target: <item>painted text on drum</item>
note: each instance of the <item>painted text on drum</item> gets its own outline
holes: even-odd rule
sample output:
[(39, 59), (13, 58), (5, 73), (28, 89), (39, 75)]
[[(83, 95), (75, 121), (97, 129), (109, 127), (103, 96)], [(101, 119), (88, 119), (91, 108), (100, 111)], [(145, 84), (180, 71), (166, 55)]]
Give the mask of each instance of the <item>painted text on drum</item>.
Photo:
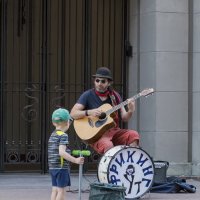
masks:
[[(139, 149), (132, 151), (134, 149), (130, 148), (124, 148), (123, 150), (119, 151), (117, 155), (115, 155), (115, 158), (111, 161), (109, 166), (108, 181), (110, 183), (118, 185), (126, 185), (128, 184), (124, 181), (128, 181), (130, 186), (130, 190), (127, 191), (127, 193), (133, 193), (132, 188), (135, 186), (134, 190), (136, 194), (135, 195), (139, 194), (144, 188), (149, 188), (152, 182), (154, 173), (154, 168), (150, 159), (145, 153)], [(130, 169), (129, 172), (127, 170), (132, 168), (132, 174), (130, 174)]]

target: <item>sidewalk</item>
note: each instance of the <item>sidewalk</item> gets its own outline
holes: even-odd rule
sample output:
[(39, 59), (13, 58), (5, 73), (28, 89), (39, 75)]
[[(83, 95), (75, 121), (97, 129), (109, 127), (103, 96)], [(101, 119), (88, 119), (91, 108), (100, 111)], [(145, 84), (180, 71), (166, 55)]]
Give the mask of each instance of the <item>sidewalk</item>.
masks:
[[(51, 187), (51, 183), (50, 178), (48, 174), (42, 175), (44, 174), (0, 174), (0, 200), (50, 200)], [(200, 181), (195, 179), (187, 179), (187, 183), (191, 184), (197, 187), (197, 190), (195, 194), (185, 193), (167, 194), (149, 193), (145, 194), (141, 199), (160, 200), (177, 200), (181, 199), (188, 200), (195, 200), (200, 199)], [(89, 200), (89, 195), (90, 184), (97, 181), (96, 175), (87, 174), (83, 176), (82, 181), (82, 189), (81, 200)], [(66, 199), (74, 200), (78, 200), (79, 195), (78, 194), (79, 176), (76, 174), (72, 174), (71, 179), (72, 186), (69, 188), (67, 188), (66, 195)]]

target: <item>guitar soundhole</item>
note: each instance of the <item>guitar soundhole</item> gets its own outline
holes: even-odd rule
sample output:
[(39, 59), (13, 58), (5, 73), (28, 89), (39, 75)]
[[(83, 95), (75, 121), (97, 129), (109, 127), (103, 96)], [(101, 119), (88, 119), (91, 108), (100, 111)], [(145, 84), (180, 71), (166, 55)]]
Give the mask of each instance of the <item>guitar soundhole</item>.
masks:
[(102, 120), (103, 119), (96, 121), (95, 125), (97, 128), (103, 125), (103, 123), (104, 125), (107, 120), (107, 118), (104, 119)]

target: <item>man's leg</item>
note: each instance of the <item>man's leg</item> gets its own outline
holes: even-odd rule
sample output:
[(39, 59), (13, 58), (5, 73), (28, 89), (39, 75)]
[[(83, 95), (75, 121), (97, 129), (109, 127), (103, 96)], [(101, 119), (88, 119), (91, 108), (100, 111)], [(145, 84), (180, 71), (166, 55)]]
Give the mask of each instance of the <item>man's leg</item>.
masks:
[(139, 140), (133, 140), (133, 142), (129, 144), (129, 146), (134, 147), (139, 147)]
[(115, 136), (113, 138), (113, 142), (115, 146), (118, 145), (128, 145), (134, 147), (138, 147), (139, 145), (139, 139), (140, 139), (139, 135), (137, 131), (133, 130), (123, 129), (117, 128), (112, 130), (114, 131), (112, 132), (115, 132)]
[(103, 135), (98, 141), (93, 144), (91, 144), (91, 146), (94, 150), (100, 154), (104, 154), (106, 151), (110, 149), (114, 146), (112, 141), (113, 133), (113, 132), (109, 130), (107, 131), (103, 134)]

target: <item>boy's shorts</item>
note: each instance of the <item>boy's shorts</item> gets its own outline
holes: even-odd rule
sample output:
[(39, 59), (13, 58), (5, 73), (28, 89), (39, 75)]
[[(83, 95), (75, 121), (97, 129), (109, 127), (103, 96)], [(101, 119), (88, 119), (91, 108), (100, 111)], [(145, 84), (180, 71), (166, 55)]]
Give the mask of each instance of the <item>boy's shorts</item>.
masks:
[(52, 186), (59, 187), (64, 188), (62, 187), (71, 186), (70, 176), (69, 174), (69, 170), (67, 169), (50, 169), (49, 172), (51, 176), (52, 184)]

